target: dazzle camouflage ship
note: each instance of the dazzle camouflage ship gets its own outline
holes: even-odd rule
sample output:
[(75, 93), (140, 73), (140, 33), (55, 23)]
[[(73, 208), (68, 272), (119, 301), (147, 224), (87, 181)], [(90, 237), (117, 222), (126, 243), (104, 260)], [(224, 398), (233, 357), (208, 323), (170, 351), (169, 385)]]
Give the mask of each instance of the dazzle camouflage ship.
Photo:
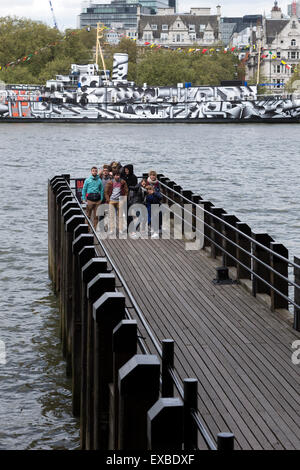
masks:
[(275, 96), (257, 97), (257, 87), (224, 82), (222, 86), (192, 86), (188, 83), (180, 83), (175, 86), (138, 86), (127, 80), (128, 68), (128, 54), (115, 54), (112, 75), (107, 71), (99, 71), (98, 64), (78, 65), (72, 64), (70, 76), (57, 75), (55, 80), (47, 81), (46, 86), (16, 85), (8, 85), (0, 89), (0, 122), (96, 122), (100, 123), (109, 122), (159, 123), (182, 122), (189, 123), (212, 122), (288, 122), (300, 122), (300, 100)]

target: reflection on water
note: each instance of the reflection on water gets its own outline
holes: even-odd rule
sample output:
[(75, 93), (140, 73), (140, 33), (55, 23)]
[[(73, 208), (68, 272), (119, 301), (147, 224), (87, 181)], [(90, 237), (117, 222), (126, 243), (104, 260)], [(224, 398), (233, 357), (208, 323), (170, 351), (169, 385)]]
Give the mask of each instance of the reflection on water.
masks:
[(0, 449), (74, 449), (79, 447), (79, 423), (72, 417), (70, 383), (65, 374), (65, 363), (62, 357), (59, 336), (59, 317), (56, 298), (53, 294), (48, 277), (47, 234), (47, 180), (57, 174), (70, 173), (75, 177), (88, 176), (91, 166), (118, 160), (123, 163), (134, 163), (137, 175), (153, 168), (173, 179), (185, 189), (191, 189), (228, 212), (232, 212), (256, 231), (267, 232), (290, 249), (293, 254), (300, 255), (299, 229), (300, 225), (299, 204), (300, 158), (298, 150), (300, 141), (297, 125), (150, 125), (115, 125), (14, 124), (0, 126), (1, 138), (0, 148), (1, 156), (2, 194), (0, 209), (0, 277), (1, 281), (0, 312), (0, 340), (5, 342), (8, 364), (0, 364)]

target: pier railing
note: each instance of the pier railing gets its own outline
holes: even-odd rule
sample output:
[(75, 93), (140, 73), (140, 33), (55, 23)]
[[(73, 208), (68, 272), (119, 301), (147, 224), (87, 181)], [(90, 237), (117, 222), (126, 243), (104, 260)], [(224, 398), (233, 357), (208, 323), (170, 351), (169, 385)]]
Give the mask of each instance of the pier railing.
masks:
[[(160, 189), (163, 196), (163, 201), (170, 209), (171, 218), (178, 219), (187, 225), (200, 240), (199, 248), (207, 251), (212, 258), (220, 261), (220, 266), (217, 270), (217, 276), (216, 283), (223, 284), (230, 282), (229, 273), (233, 276), (236, 281), (246, 286), (253, 296), (259, 297), (267, 303), (272, 311), (276, 311), (282, 314), (286, 319), (292, 321), (293, 315), (293, 327), (300, 332), (300, 259), (296, 257), (290, 261), (288, 249), (283, 245), (277, 242), (267, 233), (254, 233), (249, 226), (241, 221), (234, 214), (229, 214), (222, 208), (214, 206), (212, 202), (205, 200), (199, 195), (184, 189), (163, 175), (159, 175)], [(183, 220), (186, 213), (192, 218), (192, 223)]]
[[(80, 437), (82, 449), (164, 450), (194, 450), (200, 448), (232, 450), (234, 446), (234, 435), (230, 433), (219, 433), (215, 442), (204, 425), (198, 412), (197, 379), (185, 378), (182, 385), (174, 368), (174, 340), (166, 339), (159, 344), (119, 270), (102, 241), (98, 236), (76, 196), (75, 189), (71, 187), (69, 174), (53, 177), (48, 186), (48, 224), (49, 228), (48, 243), (49, 275), (53, 282), (53, 287), (60, 299), (60, 329), (63, 353), (66, 359), (67, 373), (72, 378), (72, 402), (74, 415), (80, 418)], [(153, 350), (158, 354), (151, 354)], [(132, 310), (139, 322), (134, 317)]]

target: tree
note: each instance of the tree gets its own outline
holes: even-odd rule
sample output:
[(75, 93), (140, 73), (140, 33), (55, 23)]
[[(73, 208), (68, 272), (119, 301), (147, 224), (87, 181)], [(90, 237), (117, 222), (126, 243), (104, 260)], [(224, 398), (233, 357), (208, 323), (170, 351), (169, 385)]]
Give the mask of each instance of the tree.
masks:
[[(95, 30), (88, 31), (84, 30), (68, 30), (63, 33), (40, 22), (12, 17), (2, 17), (0, 20), (0, 64), (2, 68), (0, 74), (0, 80), (10, 83), (25, 83), (44, 84), (46, 80), (54, 78), (56, 74), (61, 73), (68, 74), (69, 72), (71, 63), (88, 63), (93, 59), (92, 48), (96, 41), (96, 34)], [(16, 63), (6, 67), (4, 66), (12, 62)], [(19, 59), (23, 59), (17, 63), (15, 62)]]

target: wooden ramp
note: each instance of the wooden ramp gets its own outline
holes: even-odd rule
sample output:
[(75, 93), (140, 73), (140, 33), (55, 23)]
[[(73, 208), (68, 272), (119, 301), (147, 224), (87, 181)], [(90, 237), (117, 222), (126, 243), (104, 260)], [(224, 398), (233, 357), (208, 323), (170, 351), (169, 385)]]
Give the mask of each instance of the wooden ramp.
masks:
[[(300, 428), (299, 367), (292, 363), (292, 343), (300, 337), (300, 333), (292, 329), (277, 313), (273, 313), (257, 299), (252, 296), (240, 285), (214, 285), (212, 281), (216, 276), (216, 263), (203, 251), (186, 251), (183, 240), (106, 240), (104, 244), (123, 276), (158, 340), (172, 338), (175, 342), (175, 367), (179, 378), (196, 377), (199, 381), (199, 411), (203, 422), (213, 437), (220, 432), (231, 431), (236, 435), (236, 449), (300, 449)], [(147, 341), (148, 348), (155, 353), (151, 346)]]

